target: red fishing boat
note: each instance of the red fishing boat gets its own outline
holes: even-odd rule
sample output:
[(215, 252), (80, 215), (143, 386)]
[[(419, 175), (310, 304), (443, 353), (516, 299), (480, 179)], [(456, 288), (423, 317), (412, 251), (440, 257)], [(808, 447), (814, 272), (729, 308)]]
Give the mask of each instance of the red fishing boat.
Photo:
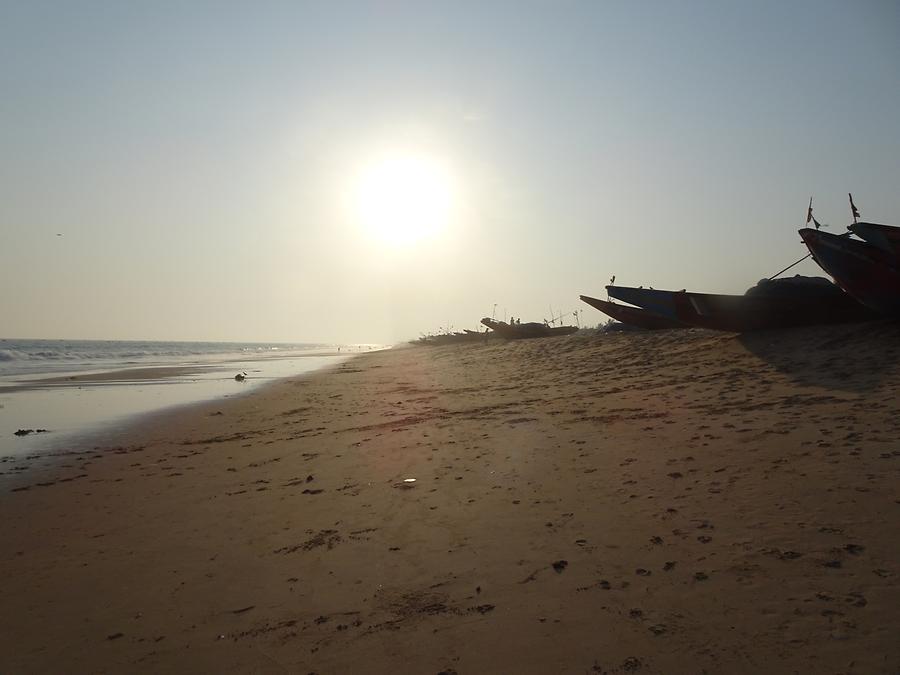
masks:
[(864, 305), (882, 314), (900, 316), (900, 259), (894, 254), (874, 244), (854, 239), (846, 235), (840, 236), (805, 227), (798, 232), (815, 260), (832, 278), (838, 285)]

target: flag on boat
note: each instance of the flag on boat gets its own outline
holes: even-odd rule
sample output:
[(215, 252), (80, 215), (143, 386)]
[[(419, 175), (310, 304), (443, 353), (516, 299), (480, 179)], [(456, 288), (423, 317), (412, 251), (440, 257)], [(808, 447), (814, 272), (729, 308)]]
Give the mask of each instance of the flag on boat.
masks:
[(852, 194), (848, 193), (852, 214), (855, 223), (858, 218), (860, 218), (860, 214), (852, 199)]
[(818, 230), (823, 226), (813, 217), (812, 202), (812, 196), (810, 200), (807, 214), (806, 223), (809, 224), (811, 220), (814, 224), (816, 229)]

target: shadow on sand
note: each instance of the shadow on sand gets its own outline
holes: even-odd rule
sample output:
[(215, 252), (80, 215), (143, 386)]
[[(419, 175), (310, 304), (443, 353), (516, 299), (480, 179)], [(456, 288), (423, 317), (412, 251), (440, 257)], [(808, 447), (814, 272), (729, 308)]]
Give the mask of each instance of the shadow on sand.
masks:
[(892, 319), (860, 323), (805, 327), (785, 330), (759, 331), (740, 335), (737, 339), (747, 350), (799, 384), (859, 393), (875, 390), (897, 367), (900, 354), (900, 321)]

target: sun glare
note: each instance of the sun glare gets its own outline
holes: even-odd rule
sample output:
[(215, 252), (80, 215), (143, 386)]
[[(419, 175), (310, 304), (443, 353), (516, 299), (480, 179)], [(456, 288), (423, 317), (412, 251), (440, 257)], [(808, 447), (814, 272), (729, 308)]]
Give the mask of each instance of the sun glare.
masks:
[(373, 238), (393, 246), (405, 246), (433, 236), (443, 230), (448, 224), (452, 203), (451, 184), (448, 174), (438, 163), (424, 157), (409, 155), (398, 155), (384, 158), (369, 165), (361, 172), (356, 190), (355, 204), (359, 221), (364, 228)]

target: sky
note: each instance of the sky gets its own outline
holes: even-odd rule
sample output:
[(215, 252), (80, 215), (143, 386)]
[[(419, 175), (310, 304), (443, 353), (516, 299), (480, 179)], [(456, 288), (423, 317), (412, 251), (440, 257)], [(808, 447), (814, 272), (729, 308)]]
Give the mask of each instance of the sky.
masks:
[[(839, 233), (850, 220), (849, 191), (865, 219), (900, 226), (900, 4), (892, 1), (616, 2), (62, 2), (2, 0), (0, 13), (0, 337), (390, 343), (446, 328), (477, 328), (480, 317), (513, 315), (527, 322), (581, 309), (580, 322), (598, 324), (606, 317), (578, 300), (579, 293), (601, 297), (612, 274), (618, 284), (737, 294), (806, 254), (798, 235), (812, 195), (816, 218)], [(824, 274), (808, 260), (790, 272)]]

